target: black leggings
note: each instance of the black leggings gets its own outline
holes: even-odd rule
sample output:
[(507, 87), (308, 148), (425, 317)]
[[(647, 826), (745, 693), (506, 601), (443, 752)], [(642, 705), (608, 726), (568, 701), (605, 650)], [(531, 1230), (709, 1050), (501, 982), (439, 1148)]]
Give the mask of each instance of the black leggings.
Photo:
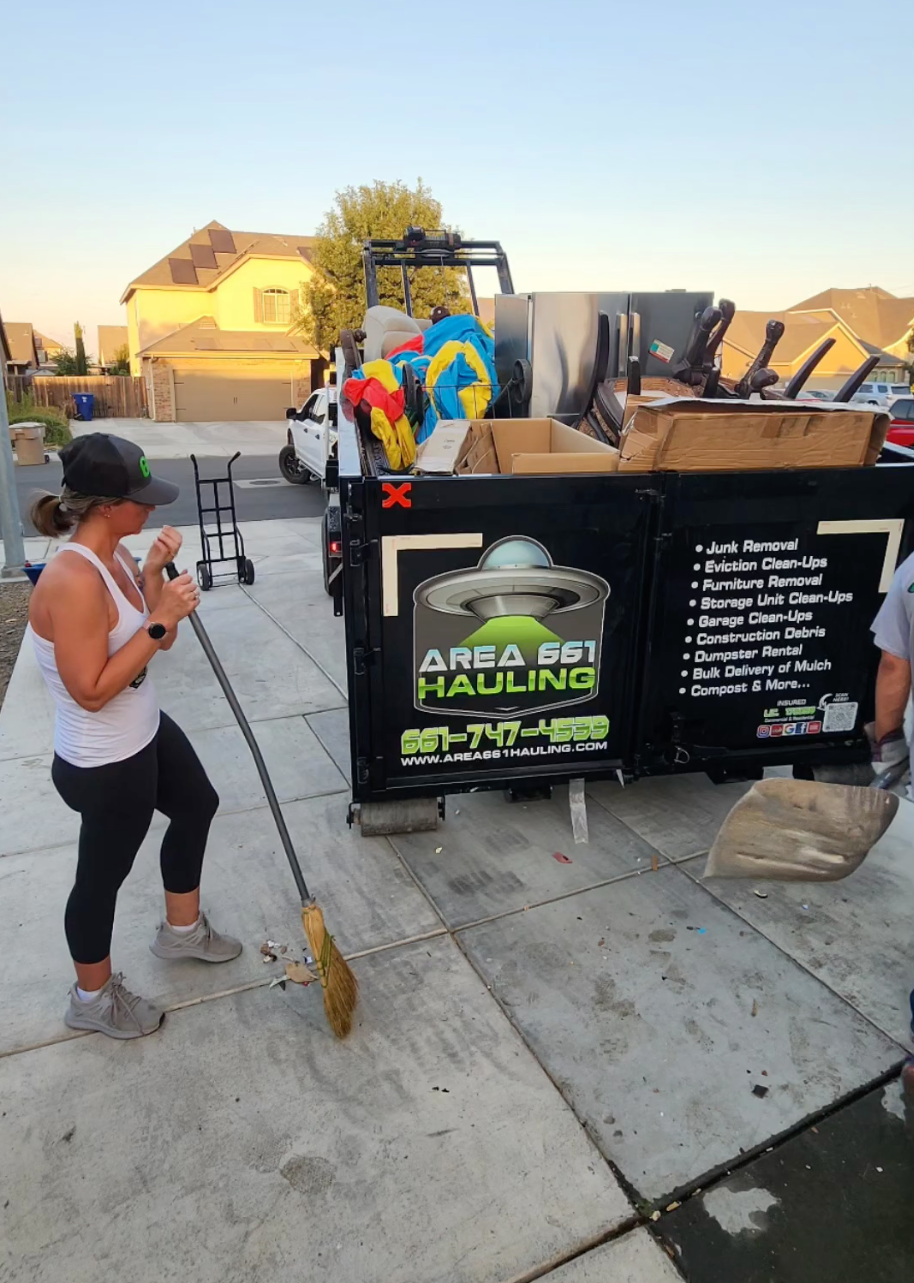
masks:
[(159, 730), (148, 746), (126, 760), (91, 768), (76, 767), (55, 755), (52, 768), (53, 783), (65, 803), (82, 816), (76, 877), (66, 908), (65, 929), (71, 956), (79, 964), (99, 963), (109, 955), (117, 894), (132, 867), (156, 809), (171, 820), (163, 839), (160, 858), (164, 890), (178, 894), (194, 891), (199, 885), (207, 835), (220, 801), (184, 732), (165, 713), (161, 713)]

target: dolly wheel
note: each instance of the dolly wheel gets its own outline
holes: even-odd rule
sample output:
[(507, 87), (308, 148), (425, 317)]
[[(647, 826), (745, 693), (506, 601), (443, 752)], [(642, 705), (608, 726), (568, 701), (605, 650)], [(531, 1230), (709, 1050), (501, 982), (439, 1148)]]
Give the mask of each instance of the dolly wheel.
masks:
[(197, 578), (202, 591), (208, 591), (213, 586), (213, 578), (211, 569), (206, 563), (202, 562), (197, 564)]
[(255, 568), (253, 563), (249, 558), (245, 558), (243, 570), (243, 578), (242, 582), (246, 585), (252, 585), (255, 580)]

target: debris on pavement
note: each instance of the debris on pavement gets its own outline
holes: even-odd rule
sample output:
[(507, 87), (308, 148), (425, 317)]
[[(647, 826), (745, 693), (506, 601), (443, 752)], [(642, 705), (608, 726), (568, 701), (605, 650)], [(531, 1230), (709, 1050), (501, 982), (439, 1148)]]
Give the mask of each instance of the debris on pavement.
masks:
[(764, 899), (768, 898), (768, 893), (764, 891), (757, 889), (753, 889), (754, 895), (761, 899)]
[(319, 978), (305, 963), (297, 961), (289, 961), (285, 963), (285, 975), (287, 979), (294, 983), (302, 985), (307, 985), (319, 979)]
[(560, 852), (554, 852), (552, 858), (558, 862), (564, 864), (571, 864), (572, 862), (569, 858)]
[(755, 1084), (752, 1088), (752, 1094), (762, 1100), (769, 1092), (770, 1088), (760, 1084)]
[(652, 857), (652, 871), (656, 873), (659, 869), (659, 856), (655, 853)]
[(758, 1016), (758, 1001), (754, 999), (752, 1004), (751, 1013), (752, 1018)]
[(585, 844), (589, 842), (588, 821), (587, 817), (584, 780), (582, 777), (569, 780), (569, 804), (573, 836), (575, 844)]

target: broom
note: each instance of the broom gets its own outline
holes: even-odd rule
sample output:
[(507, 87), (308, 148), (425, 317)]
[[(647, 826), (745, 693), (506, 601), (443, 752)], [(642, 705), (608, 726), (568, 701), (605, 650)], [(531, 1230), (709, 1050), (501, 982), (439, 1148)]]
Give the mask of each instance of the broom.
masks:
[[(228, 702), (251, 752), (285, 851), (301, 901), (303, 926), (322, 988), (325, 1012), (333, 1033), (339, 1038), (345, 1038), (351, 1029), (353, 1013), (358, 999), (357, 979), (324, 924), (323, 913), (308, 889), (261, 752), (236, 696), (202, 622), (194, 611), (188, 618)], [(175, 579), (179, 573), (172, 562), (165, 567), (169, 579)]]

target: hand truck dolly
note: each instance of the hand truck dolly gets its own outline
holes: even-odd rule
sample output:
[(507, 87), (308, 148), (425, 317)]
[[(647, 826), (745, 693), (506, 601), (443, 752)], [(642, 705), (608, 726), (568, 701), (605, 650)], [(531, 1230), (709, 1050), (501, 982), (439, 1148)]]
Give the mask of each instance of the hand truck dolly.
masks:
[[(198, 516), (201, 537), (202, 557), (196, 564), (197, 580), (202, 590), (206, 591), (214, 586), (213, 565), (231, 562), (235, 564), (238, 583), (252, 585), (255, 579), (255, 569), (251, 560), (246, 557), (243, 538), (237, 524), (232, 466), (241, 453), (237, 451), (228, 462), (225, 476), (201, 478), (197, 459), (194, 454), (190, 455), (194, 470)], [(204, 487), (211, 487), (211, 504), (204, 505)], [(207, 529), (206, 516), (212, 517), (216, 529)], [(223, 501), (220, 486), (227, 488), (227, 501)], [(218, 555), (213, 555), (214, 542), (218, 549)], [(224, 513), (227, 519), (223, 522)]]

